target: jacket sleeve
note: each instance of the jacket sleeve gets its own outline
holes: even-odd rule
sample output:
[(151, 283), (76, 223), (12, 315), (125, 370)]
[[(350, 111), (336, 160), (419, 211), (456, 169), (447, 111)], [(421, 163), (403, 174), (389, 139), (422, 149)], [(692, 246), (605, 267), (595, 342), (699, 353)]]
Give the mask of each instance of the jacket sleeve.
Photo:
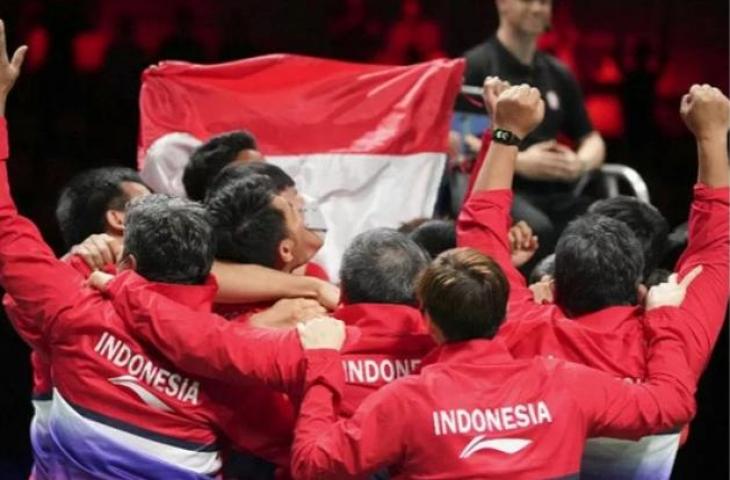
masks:
[(682, 311), (677, 308), (664, 307), (650, 311), (646, 315), (651, 318), (648, 324), (649, 353), (647, 360), (647, 378), (645, 383), (635, 384), (626, 382), (604, 373), (579, 365), (566, 366), (566, 385), (573, 390), (578, 409), (583, 412), (587, 421), (588, 436), (604, 436), (635, 439), (650, 434), (670, 430), (689, 422), (696, 411), (694, 395), (696, 385), (688, 364), (681, 338), (673, 328), (666, 328), (681, 321)]
[(73, 307), (83, 295), (80, 285), (83, 280), (75, 270), (57, 259), (52, 251), (44, 241), (34, 224), (29, 220), (19, 215), (10, 193), (6, 160), (8, 155), (7, 132), (5, 119), (0, 116), (0, 282), (17, 306), (10, 317), (21, 336), (35, 347), (41, 335), (57, 333), (54, 326), (65, 311)]
[(337, 413), (344, 380), (339, 354), (333, 350), (307, 351), (307, 388), (296, 426), (294, 444), (292, 450), (292, 472), (295, 479), (336, 479), (359, 478), (386, 466), (401, 463), (408, 442), (408, 411), (398, 382), (385, 386), (368, 397), (350, 419), (338, 419)]
[[(511, 221), (510, 211), (513, 195), (510, 190), (476, 191), (467, 200), (459, 216), (457, 223), (457, 243), (459, 247), (471, 247), (493, 258), (500, 266), (508, 279), (510, 286), (509, 303), (511, 308), (519, 307), (526, 310), (525, 315), (531, 309), (538, 309), (539, 305), (534, 304), (532, 293), (529, 289), (524, 278), (517, 268), (512, 264), (510, 247), (508, 241), (508, 233)], [(509, 315), (513, 319), (515, 315)]]
[(692, 283), (680, 308), (684, 313), (682, 334), (687, 346), (688, 360), (697, 380), (705, 367), (723, 324), (727, 311), (729, 284), (730, 256), (730, 189), (726, 187), (722, 188), (712, 188), (699, 184), (694, 187), (694, 199), (690, 211), (688, 244), (674, 269), (683, 276), (697, 265), (702, 265), (703, 271)]
[[(150, 343), (179, 368), (193, 374), (225, 382), (243, 383), (257, 381), (294, 396), (301, 395), (304, 376), (304, 367), (302, 350), (296, 331), (255, 328), (236, 322), (231, 322), (215, 314), (194, 311), (155, 292), (145, 285), (128, 285), (134, 282), (112, 281), (106, 291), (111, 298), (118, 313), (136, 333), (137, 338)], [(132, 271), (125, 275), (135, 275)]]

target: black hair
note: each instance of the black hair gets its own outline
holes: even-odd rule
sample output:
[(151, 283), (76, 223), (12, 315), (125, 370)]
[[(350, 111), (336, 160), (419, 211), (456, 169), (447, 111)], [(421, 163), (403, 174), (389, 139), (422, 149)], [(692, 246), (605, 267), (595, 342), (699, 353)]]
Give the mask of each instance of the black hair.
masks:
[(210, 271), (214, 258), (214, 234), (205, 209), (200, 203), (158, 193), (133, 200), (128, 206), (124, 239), (124, 256), (133, 255), (136, 261), (136, 271), (146, 279), (157, 282), (184, 284), (203, 284)]
[(423, 223), (418, 226), (409, 234), (410, 238), (414, 241), (429, 254), (431, 258), (435, 258), (442, 252), (456, 247), (456, 230), (455, 223), (450, 220), (444, 220), (434, 219)]
[(529, 284), (533, 284), (542, 280), (543, 276), (548, 275), (554, 279), (555, 277), (555, 254), (553, 253), (544, 258), (535, 266), (530, 274), (528, 282)]
[(591, 213), (600, 214), (624, 222), (634, 233), (641, 244), (645, 264), (642, 278), (646, 279), (659, 265), (668, 247), (669, 224), (662, 214), (653, 206), (634, 197), (618, 196), (612, 198), (596, 201), (587, 209)]
[(121, 187), (124, 182), (132, 182), (145, 185), (137, 171), (123, 167), (101, 167), (84, 171), (73, 177), (62, 190), (58, 200), (55, 212), (61, 235), (67, 249), (80, 243), (91, 235), (103, 233), (106, 228), (106, 211), (111, 210), (118, 210), (123, 211), (129, 199)]
[(340, 270), (340, 275), (343, 297), (350, 303), (375, 303), (416, 305), (414, 288), (416, 276), (430, 263), (426, 253), (414, 242), (405, 235), (394, 230), (385, 228), (378, 228), (361, 233), (355, 237), (344, 253)]
[(235, 161), (238, 154), (244, 150), (257, 149), (256, 141), (252, 134), (244, 130), (238, 130), (221, 134), (211, 138), (195, 150), (185, 168), (183, 176), (183, 183), (188, 198), (201, 202), (205, 197), (209, 184), (223, 168)]
[(637, 304), (638, 300), (637, 287), (641, 280), (644, 267), (644, 261), (641, 245), (629, 227), (623, 222), (599, 214), (585, 214), (570, 223), (563, 232), (556, 245), (555, 258), (555, 284), (556, 302), (568, 316), (573, 317), (589, 313), (612, 306)]
[(272, 202), (277, 193), (270, 179), (262, 175), (254, 174), (228, 182), (219, 189), (211, 192), (210, 196), (205, 200), (216, 235), (217, 243), (217, 258), (239, 263), (256, 264), (275, 268), (278, 260), (277, 250), (280, 242), (288, 236), (285, 214), (275, 207)]
[(245, 178), (251, 175), (259, 174), (268, 177), (277, 193), (281, 193), (288, 188), (295, 187), (296, 185), (293, 179), (283, 170), (277, 166), (266, 162), (254, 162), (243, 165), (230, 165), (224, 168), (212, 181), (208, 189), (207, 195), (210, 195), (221, 188), (228, 183), (238, 179)]

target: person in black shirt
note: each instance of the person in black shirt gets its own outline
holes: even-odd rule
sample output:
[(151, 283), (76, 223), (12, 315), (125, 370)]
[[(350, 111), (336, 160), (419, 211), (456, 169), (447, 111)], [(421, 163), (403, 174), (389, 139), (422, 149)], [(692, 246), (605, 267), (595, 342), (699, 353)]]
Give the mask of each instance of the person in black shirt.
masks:
[[(496, 35), (465, 53), (467, 65), (464, 84), (482, 86), (486, 76), (496, 76), (513, 84), (527, 83), (540, 91), (546, 104), (545, 120), (521, 144), (516, 166), (515, 199), (512, 212), (515, 220), (525, 220), (539, 236), (541, 247), (533, 262), (552, 252), (557, 237), (567, 222), (587, 208), (589, 202), (573, 195), (575, 183), (582, 175), (601, 166), (605, 155), (605, 145), (599, 133), (594, 130), (585, 108), (582, 95), (576, 80), (567, 67), (555, 58), (536, 49), (538, 37), (550, 27), (552, 8), (552, 0), (496, 0), (500, 23)], [(483, 108), (477, 108), (462, 101), (457, 106), (457, 110), (485, 113)], [(568, 138), (577, 146), (575, 150), (557, 141), (558, 136)]]

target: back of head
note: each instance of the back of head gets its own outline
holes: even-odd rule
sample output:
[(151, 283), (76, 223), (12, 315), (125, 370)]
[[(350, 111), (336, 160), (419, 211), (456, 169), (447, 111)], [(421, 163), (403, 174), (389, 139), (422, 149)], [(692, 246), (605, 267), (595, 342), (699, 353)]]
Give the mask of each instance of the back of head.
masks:
[(391, 229), (379, 228), (364, 232), (356, 236), (344, 253), (340, 273), (343, 296), (349, 304), (360, 303), (370, 303), (416, 305), (414, 288), (417, 275), (428, 265), (428, 258), (424, 251), (405, 235)]
[(102, 167), (85, 171), (73, 177), (66, 185), (60, 194), (56, 209), (56, 217), (63, 240), (67, 248), (80, 243), (90, 235), (104, 233), (106, 226), (106, 210), (124, 210), (126, 203), (130, 200), (123, 190), (123, 182), (144, 183), (137, 172), (129, 168), (121, 167)]
[(222, 169), (236, 160), (239, 153), (245, 150), (255, 150), (257, 147), (255, 139), (249, 132), (241, 130), (222, 134), (211, 138), (193, 152), (183, 174), (183, 182), (188, 198), (198, 201), (203, 200), (209, 185)]
[(503, 271), (493, 259), (471, 248), (458, 248), (441, 253), (423, 272), (418, 279), (416, 290), (420, 304), (447, 342), (463, 341), (474, 339), (492, 339), (505, 319), (507, 301), (509, 293), (509, 285)]
[(207, 194), (209, 196), (230, 182), (253, 175), (262, 175), (269, 178), (272, 183), (274, 190), (279, 193), (296, 185), (294, 181), (289, 175), (276, 165), (264, 162), (256, 162), (243, 165), (236, 164), (225, 167), (212, 181), (208, 189)]
[(240, 263), (258, 264), (272, 268), (276, 267), (278, 257), (277, 252), (278, 245), (287, 235), (287, 226), (284, 214), (271, 203), (277, 193), (271, 180), (263, 175), (253, 174), (229, 182), (211, 193), (206, 202), (216, 236), (217, 242), (216, 256), (220, 259)]
[(546, 276), (553, 278), (555, 277), (555, 254), (553, 253), (544, 258), (535, 266), (530, 274), (528, 281), (529, 285), (540, 281)]
[(612, 198), (596, 201), (589, 208), (589, 212), (606, 216), (624, 222), (634, 233), (641, 244), (644, 255), (645, 266), (642, 278), (646, 278), (658, 267), (667, 248), (668, 244), (669, 224), (662, 214), (653, 206), (634, 197), (619, 196)]
[(557, 243), (555, 253), (555, 286), (556, 302), (568, 316), (574, 317), (612, 306), (625, 305), (635, 305), (638, 301), (637, 288), (641, 280), (644, 264), (642, 248), (632, 231), (625, 223), (602, 215), (586, 214), (571, 222), (563, 232)]
[(213, 230), (204, 207), (196, 202), (160, 194), (156, 194), (140, 198), (131, 202), (128, 208), (124, 240), (124, 256), (133, 256), (136, 262), (136, 272), (150, 281), (183, 284), (202, 284), (210, 272), (214, 257), (214, 239)]
[(428, 252), (431, 258), (435, 258), (444, 251), (456, 248), (456, 228), (453, 221), (445, 220), (430, 220), (423, 223), (417, 227), (409, 234), (410, 238)]

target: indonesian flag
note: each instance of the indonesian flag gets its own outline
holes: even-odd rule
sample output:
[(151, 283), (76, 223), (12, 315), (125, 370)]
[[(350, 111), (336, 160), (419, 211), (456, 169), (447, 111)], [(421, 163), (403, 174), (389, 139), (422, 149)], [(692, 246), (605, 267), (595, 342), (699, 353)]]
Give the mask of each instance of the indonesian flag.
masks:
[(411, 66), (386, 66), (358, 64), (291, 55), (270, 55), (251, 59), (216, 65), (198, 65), (181, 62), (165, 62), (144, 71), (140, 103), (141, 111), (141, 131), (138, 152), (139, 167), (144, 171), (146, 155), (155, 151), (155, 168), (179, 191), (179, 179), (190, 151), (213, 135), (237, 129), (246, 129), (253, 133), (266, 160), (281, 167), (295, 179), (298, 190), (319, 202), (328, 229), (325, 245), (316, 258), (336, 279), (342, 253), (354, 236), (373, 227), (395, 227), (414, 218), (431, 217), (445, 164), (451, 113), (463, 76), (464, 60), (438, 60)]

